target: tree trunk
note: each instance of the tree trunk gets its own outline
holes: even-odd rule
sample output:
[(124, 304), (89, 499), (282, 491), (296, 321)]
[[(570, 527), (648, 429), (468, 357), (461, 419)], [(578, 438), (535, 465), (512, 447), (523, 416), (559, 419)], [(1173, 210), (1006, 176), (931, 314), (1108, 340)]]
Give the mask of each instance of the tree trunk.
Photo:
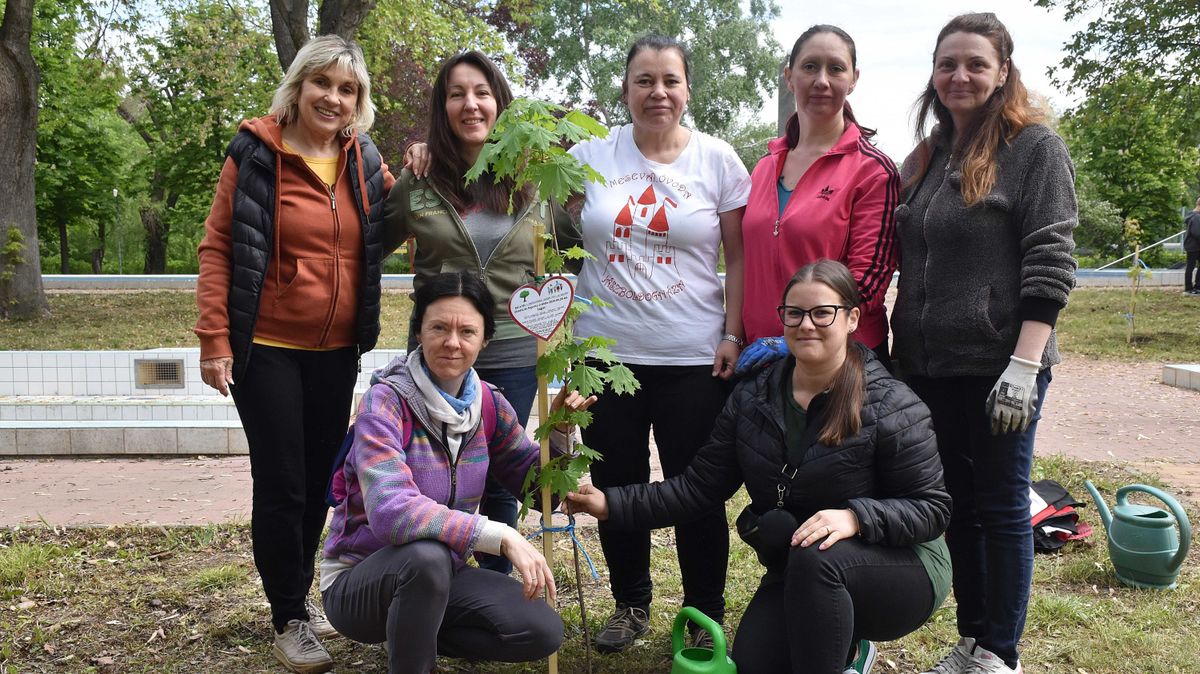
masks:
[(318, 11), (318, 35), (335, 34), (347, 40), (353, 40), (358, 29), (366, 17), (376, 7), (376, 0), (324, 0)]
[(91, 263), (93, 275), (102, 273), (103, 263), (106, 247), (106, 226), (102, 219), (98, 225), (99, 243), (98, 247), (91, 252)]
[(270, 0), (272, 30), (280, 64), (285, 72), (290, 66), (298, 50), (309, 38), (308, 23), (307, 25), (309, 0)]
[(49, 314), (48, 307), (42, 285), (37, 230), (34, 177), (34, 163), (36, 148), (38, 70), (30, 51), (34, 0), (6, 0), (3, 21), (0, 25), (0, 91), (5, 92), (0, 98), (0, 176), (0, 317), (29, 317)]
[(152, 204), (141, 209), (140, 213), (145, 235), (145, 261), (143, 274), (165, 274), (167, 254), (167, 241), (168, 235), (166, 223), (162, 220), (159, 210)]

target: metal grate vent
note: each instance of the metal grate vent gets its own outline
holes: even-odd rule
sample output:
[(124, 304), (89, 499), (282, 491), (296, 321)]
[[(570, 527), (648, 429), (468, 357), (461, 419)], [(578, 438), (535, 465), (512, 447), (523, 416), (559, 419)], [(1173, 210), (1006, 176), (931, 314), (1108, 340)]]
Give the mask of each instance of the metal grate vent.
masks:
[(176, 360), (152, 359), (134, 359), (135, 388), (184, 388), (184, 363), (182, 359)]

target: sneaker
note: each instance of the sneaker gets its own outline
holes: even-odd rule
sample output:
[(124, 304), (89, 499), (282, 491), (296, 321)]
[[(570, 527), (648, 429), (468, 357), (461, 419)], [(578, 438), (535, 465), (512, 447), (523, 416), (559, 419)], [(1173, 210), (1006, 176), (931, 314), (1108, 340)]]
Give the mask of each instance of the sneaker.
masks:
[(333, 667), (333, 660), (314, 633), (308, 622), (293, 619), (289, 621), (284, 632), (275, 634), (273, 649), (274, 655), (290, 670), (299, 674), (318, 674), (330, 671)]
[(316, 603), (309, 599), (305, 601), (305, 609), (309, 616), (309, 625), (314, 633), (318, 638), (323, 640), (340, 638), (342, 636), (331, 624), (321, 609), (317, 607)]
[(700, 628), (694, 625), (689, 625), (689, 647), (704, 649), (711, 651), (714, 649), (714, 640), (713, 636), (708, 630)]
[(863, 639), (858, 643), (857, 655), (852, 664), (844, 670), (844, 674), (869, 674), (878, 656), (878, 652), (875, 644), (871, 641)]
[(1019, 662), (1015, 669), (1011, 668), (998, 656), (981, 646), (976, 646), (970, 662), (963, 674), (1023, 674), (1023, 669)]
[(634, 643), (637, 638), (649, 631), (649, 621), (646, 609), (632, 606), (618, 606), (617, 610), (608, 620), (605, 627), (595, 638), (595, 648), (602, 653), (616, 653), (624, 650)]
[(921, 674), (963, 674), (971, 663), (973, 653), (976, 646), (976, 640), (972, 637), (961, 637), (953, 649), (938, 663)]

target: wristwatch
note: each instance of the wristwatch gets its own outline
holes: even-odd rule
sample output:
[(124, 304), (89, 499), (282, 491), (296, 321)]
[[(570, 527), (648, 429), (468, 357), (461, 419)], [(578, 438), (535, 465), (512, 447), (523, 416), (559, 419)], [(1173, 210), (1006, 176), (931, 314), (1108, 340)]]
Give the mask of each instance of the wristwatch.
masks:
[(731, 342), (740, 348), (744, 347), (745, 343), (743, 339), (738, 337), (732, 333), (723, 335), (722, 340)]

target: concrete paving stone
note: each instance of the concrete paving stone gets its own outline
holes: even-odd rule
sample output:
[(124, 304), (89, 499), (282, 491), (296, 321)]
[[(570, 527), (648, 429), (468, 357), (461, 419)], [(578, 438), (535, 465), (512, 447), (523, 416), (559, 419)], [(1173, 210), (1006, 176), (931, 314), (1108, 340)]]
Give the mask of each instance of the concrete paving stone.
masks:
[(178, 441), (177, 428), (125, 428), (125, 453), (130, 454), (148, 455), (159, 454), (178, 454)]
[(70, 429), (71, 443), (71, 454), (76, 455), (115, 454), (121, 454), (125, 452), (125, 443), (124, 430), (119, 428), (84, 428), (82, 429)]
[(229, 450), (229, 429), (221, 428), (193, 428), (181, 427), (177, 429), (178, 439), (178, 453), (191, 455), (226, 454)]
[(17, 428), (16, 433), (17, 455), (70, 455), (71, 440), (69, 430), (54, 428)]

